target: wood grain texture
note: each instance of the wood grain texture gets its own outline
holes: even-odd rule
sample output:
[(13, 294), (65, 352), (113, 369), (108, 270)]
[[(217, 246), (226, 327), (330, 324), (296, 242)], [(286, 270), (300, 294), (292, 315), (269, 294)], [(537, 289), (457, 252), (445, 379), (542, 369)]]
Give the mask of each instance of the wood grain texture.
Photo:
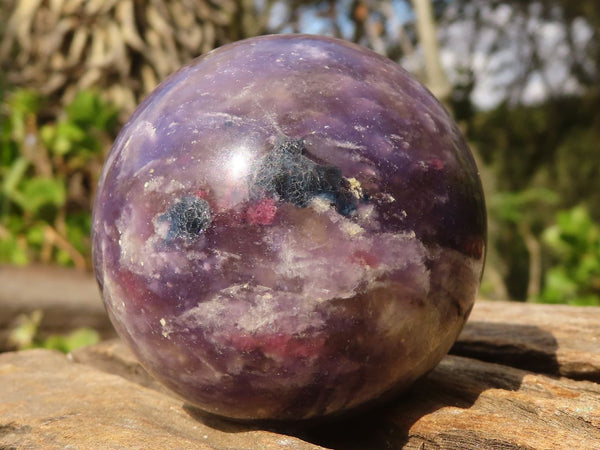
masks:
[[(389, 403), (345, 419), (317, 424), (262, 424), (258, 427), (237, 425), (243, 431), (264, 429), (280, 434), (296, 437), (318, 446), (335, 449), (470, 449), (600, 449), (600, 384), (549, 376), (504, 365), (451, 355), (443, 360), (438, 367), (406, 393)], [(117, 373), (131, 381), (161, 391), (165, 389), (151, 380), (120, 341), (109, 341), (73, 353), (74, 360), (110, 373)], [(193, 407), (184, 403), (182, 407), (194, 411)]]
[(224, 450), (250, 448), (276, 450), (284, 448), (303, 450), (315, 450), (319, 447), (299, 439), (257, 429), (246, 429), (221, 421), (215, 421), (182, 407), (181, 401), (151, 389), (144, 388), (121, 377), (103, 372), (86, 365), (73, 363), (64, 355), (48, 350), (19, 351), (0, 354), (0, 448), (47, 449), (75, 448), (80, 449), (209, 449)]
[[(69, 357), (41, 350), (0, 354), (0, 447), (91, 448), (92, 440), (129, 449), (157, 443), (164, 447), (260, 449), (258, 448), (397, 449), (600, 449), (600, 308), (479, 301), (459, 339), (448, 356), (426, 377), (419, 381), (407, 392), (388, 403), (341, 419), (319, 423), (287, 424), (245, 424), (233, 423), (202, 413), (171, 393), (150, 377), (123, 343), (115, 339), (73, 352)], [(10, 314), (41, 308), (47, 316), (57, 318), (53, 326), (60, 327), (59, 316), (68, 317), (71, 311), (78, 310), (78, 323), (87, 324), (104, 321), (101, 302), (92, 277), (59, 270), (38, 277), (36, 272), (2, 272), (0, 267), (0, 304), (1, 328), (10, 323)], [(74, 323), (65, 320), (63, 331), (69, 331)]]
[(510, 302), (494, 302), (478, 301), (466, 326), (451, 353), (480, 359), (553, 375), (559, 375), (575, 379), (600, 382), (600, 307), (581, 307)]

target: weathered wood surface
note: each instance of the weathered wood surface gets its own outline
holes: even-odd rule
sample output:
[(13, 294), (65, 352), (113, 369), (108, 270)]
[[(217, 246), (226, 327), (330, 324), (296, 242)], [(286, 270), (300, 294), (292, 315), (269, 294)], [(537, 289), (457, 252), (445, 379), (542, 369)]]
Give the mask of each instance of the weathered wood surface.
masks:
[(452, 353), (544, 373), (600, 382), (600, 307), (575, 307), (563, 305), (548, 305), (508, 302), (487, 302), (479, 301), (476, 306)]
[[(404, 395), (381, 407), (341, 421), (309, 426), (254, 426), (235, 424), (203, 414), (163, 388), (146, 373), (133, 356), (118, 340), (109, 340), (66, 356), (45, 350), (0, 353), (0, 448), (163, 448), (261, 449), (276, 448), (311, 449), (322, 448), (345, 449), (600, 449), (600, 308), (589, 308), (479, 301), (474, 309), (469, 322), (452, 352), (439, 366)], [(52, 290), (42, 281), (51, 279), (54, 287), (67, 272), (49, 277), (9, 276), (0, 268), (0, 323), (4, 326), (12, 321), (6, 312), (16, 313), (38, 308), (49, 308), (54, 312), (44, 317), (67, 317), (74, 309), (79, 318), (66, 326), (95, 323), (101, 305), (92, 278), (82, 276), (65, 296), (47, 294)], [(35, 295), (46, 298), (47, 302), (40, 305), (34, 301)], [(17, 279), (27, 281), (20, 287), (15, 285)], [(82, 311), (88, 311), (94, 318), (86, 318)], [(69, 283), (63, 279), (63, 289), (68, 289)], [(63, 306), (61, 298), (69, 298)]]
[(196, 413), (183, 406), (182, 401), (130, 382), (122, 377), (105, 373), (83, 364), (71, 363), (67, 357), (54, 351), (32, 350), (0, 354), (0, 390), (2, 401), (0, 405), (0, 448), (88, 448), (193, 449), (234, 449), (251, 448), (276, 450), (286, 446), (299, 449), (313, 449), (317, 447), (299, 439), (258, 430), (239, 430), (222, 422), (216, 426), (198, 419)]

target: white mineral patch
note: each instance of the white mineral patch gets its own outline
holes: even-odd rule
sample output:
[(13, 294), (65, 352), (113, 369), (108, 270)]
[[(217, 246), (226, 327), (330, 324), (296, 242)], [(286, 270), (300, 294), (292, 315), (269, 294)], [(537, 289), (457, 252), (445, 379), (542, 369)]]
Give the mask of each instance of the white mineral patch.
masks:
[(392, 203), (396, 201), (394, 197), (391, 195), (387, 193), (383, 193), (380, 198), (380, 200), (386, 203)]
[[(296, 279), (304, 280), (302, 295), (308, 298), (320, 298), (326, 300), (334, 298), (350, 298), (355, 296), (361, 286), (367, 286), (389, 273), (411, 267), (411, 274), (421, 274), (414, 282), (422, 285), (419, 289), (428, 290), (428, 279), (425, 261), (426, 250), (413, 233), (377, 233), (366, 236), (359, 224), (334, 212), (330, 210), (324, 214), (333, 221), (340, 233), (331, 235), (326, 244), (315, 248), (310, 234), (286, 233), (275, 228), (268, 232), (274, 234), (269, 240), (278, 243), (277, 254), (279, 261), (274, 266), (275, 273), (282, 278), (291, 280)], [(336, 255), (335, 264), (331, 263), (331, 253)], [(376, 263), (368, 263), (372, 259)], [(337, 217), (337, 223), (332, 220)]]
[(225, 261), (230, 260), (241, 260), (242, 256), (238, 254), (233, 253), (220, 250), (213, 250), (213, 254), (215, 258), (215, 260), (219, 266), (220, 267)]
[(296, 55), (300, 54), (304, 55), (310, 59), (317, 60), (324, 59), (328, 59), (330, 56), (329, 52), (321, 48), (314, 46), (309, 43), (297, 43), (292, 46), (293, 51)]
[(364, 150), (366, 147), (363, 145), (358, 144), (354, 142), (337, 140), (337, 139), (328, 138), (324, 140), (329, 144), (336, 147), (340, 148), (356, 150)]
[(213, 335), (218, 338), (220, 330), (230, 330), (237, 329), (248, 335), (257, 334), (275, 334), (281, 332), (296, 334), (301, 334), (310, 328), (318, 328), (324, 325), (322, 318), (314, 313), (315, 301), (300, 294), (273, 290), (264, 286), (254, 286), (247, 284), (239, 284), (224, 289), (217, 293), (210, 299), (199, 304), (174, 320), (179, 324), (192, 329), (200, 326), (205, 329), (214, 331)]
[(358, 222), (363, 228), (368, 229), (372, 231), (377, 231), (381, 229), (381, 225), (378, 219), (379, 218), (379, 214), (373, 203), (369, 203), (367, 204), (360, 204), (357, 209), (356, 217)]
[(311, 199), (309, 206), (313, 209), (318, 213), (321, 214), (327, 212), (330, 208), (331, 210), (331, 202), (324, 198), (317, 196)]
[(169, 136), (174, 134), (178, 131), (176, 127), (180, 124), (177, 122), (172, 122), (168, 125), (166, 135)]
[(396, 134), (390, 134), (389, 136), (391, 140), (398, 142), (402, 147), (404, 150), (408, 150), (410, 147), (410, 140), (406, 139), (406, 137)]
[(168, 194), (181, 191), (185, 189), (185, 185), (179, 181), (174, 179), (167, 180), (162, 176), (157, 176), (151, 178), (144, 183), (144, 190), (146, 193), (151, 192), (158, 192)]
[(167, 221), (161, 220), (158, 219), (163, 215), (161, 214), (157, 214), (153, 220), (152, 222), (155, 230), (155, 234), (161, 238), (163, 240), (167, 238), (170, 227), (170, 225)]
[(345, 220), (341, 222), (340, 228), (341, 230), (350, 237), (355, 237), (359, 235), (360, 234), (364, 233), (365, 230), (359, 225), (349, 220)]
[(132, 209), (129, 207), (123, 209), (120, 218), (115, 222), (120, 236), (119, 240), (121, 253), (120, 263), (130, 267), (135, 264), (136, 260), (135, 256), (138, 254), (137, 250), (142, 244), (138, 233), (132, 232), (132, 230), (135, 226)]
[(424, 117), (424, 122), (427, 128), (433, 133), (437, 133), (438, 129), (436, 124), (431, 115), (425, 112)]
[(168, 338), (171, 333), (170, 329), (167, 329), (166, 325), (167, 325), (165, 318), (161, 318), (159, 322), (163, 330), (162, 333), (163, 337)]
[(129, 134), (132, 136), (140, 135), (145, 137), (150, 140), (156, 140), (156, 128), (152, 122), (143, 120), (145, 121), (140, 120), (136, 122), (135, 128)]
[(227, 113), (221, 112), (205, 112), (201, 117), (206, 118), (217, 119), (219, 123), (226, 121), (230, 121), (236, 123), (242, 123), (248, 120), (247, 118), (243, 118), (239, 116)]
[(363, 194), (363, 191), (360, 182), (355, 178), (348, 178), (347, 181), (349, 182), (350, 186), (350, 190), (354, 196), (358, 199), (362, 198)]

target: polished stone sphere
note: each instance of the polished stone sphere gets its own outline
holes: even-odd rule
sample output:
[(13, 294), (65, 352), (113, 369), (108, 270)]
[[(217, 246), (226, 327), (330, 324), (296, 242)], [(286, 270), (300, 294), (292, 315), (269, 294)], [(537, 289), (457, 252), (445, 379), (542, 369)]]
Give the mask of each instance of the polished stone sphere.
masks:
[(139, 107), (119, 135), (105, 163), (93, 211), (93, 255), (95, 271), (110, 318), (118, 332), (151, 374), (192, 404), (208, 412), (232, 418), (297, 420), (334, 415), (392, 396), (432, 369), (450, 349), (467, 319), (476, 297), (484, 260), (486, 223), (482, 190), (475, 162), (458, 128), (434, 96), (396, 64), (368, 50), (340, 40), (306, 35), (279, 35), (254, 38), (221, 47), (197, 59), (166, 79)]

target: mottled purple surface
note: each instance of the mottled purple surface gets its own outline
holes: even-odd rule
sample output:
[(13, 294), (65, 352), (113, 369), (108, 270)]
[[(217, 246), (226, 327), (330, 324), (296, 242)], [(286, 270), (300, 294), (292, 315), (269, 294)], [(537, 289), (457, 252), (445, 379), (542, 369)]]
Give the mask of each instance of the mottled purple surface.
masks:
[(350, 43), (312, 36), (282, 35), (252, 39), (223, 47), (196, 60), (167, 79), (139, 108), (117, 138), (104, 168), (93, 213), (93, 249), (95, 269), (109, 315), (116, 328), (151, 373), (190, 402), (210, 412), (239, 419), (301, 419), (339, 413), (401, 390), (435, 366), (450, 348), (462, 328), (474, 302), (483, 265), (485, 241), (485, 217), (483, 195), (474, 161), (459, 131), (435, 98), (396, 64)]

